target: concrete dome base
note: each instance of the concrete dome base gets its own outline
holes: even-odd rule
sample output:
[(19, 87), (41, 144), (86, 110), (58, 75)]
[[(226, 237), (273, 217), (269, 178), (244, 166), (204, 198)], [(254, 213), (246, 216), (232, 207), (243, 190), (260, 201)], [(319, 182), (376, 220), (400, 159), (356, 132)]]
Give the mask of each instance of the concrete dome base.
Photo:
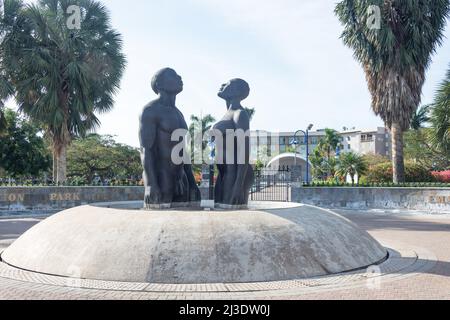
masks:
[[(7, 249), (2, 255), (2, 260), (11, 266), (39, 273), (86, 279), (129, 282), (175, 284), (260, 282), (300, 279), (339, 273), (366, 267), (383, 261), (387, 256), (387, 250), (368, 234), (346, 219), (329, 211), (299, 204), (266, 204), (256, 203), (245, 211), (157, 211), (151, 212), (126, 209), (118, 209), (95, 206), (84, 206), (64, 211), (45, 220), (27, 232)], [(127, 208), (125, 204), (119, 204), (119, 208)]]

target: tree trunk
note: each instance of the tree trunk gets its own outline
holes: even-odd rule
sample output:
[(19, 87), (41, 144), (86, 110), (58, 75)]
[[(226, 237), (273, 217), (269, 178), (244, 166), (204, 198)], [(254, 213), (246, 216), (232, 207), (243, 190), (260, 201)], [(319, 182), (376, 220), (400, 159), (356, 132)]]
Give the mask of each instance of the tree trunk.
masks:
[(59, 154), (57, 158), (57, 178), (56, 183), (59, 184), (63, 184), (67, 182), (67, 165), (66, 161), (67, 155), (67, 146), (63, 144), (60, 148), (60, 150)]
[(55, 182), (57, 181), (57, 161), (58, 161), (57, 157), (57, 153), (55, 149), (53, 151), (53, 155), (52, 172), (52, 181)]
[(391, 128), (392, 142), (392, 152), (393, 174), (393, 181), (395, 184), (400, 183), (405, 183), (405, 170), (403, 150), (403, 131), (399, 123), (393, 123)]

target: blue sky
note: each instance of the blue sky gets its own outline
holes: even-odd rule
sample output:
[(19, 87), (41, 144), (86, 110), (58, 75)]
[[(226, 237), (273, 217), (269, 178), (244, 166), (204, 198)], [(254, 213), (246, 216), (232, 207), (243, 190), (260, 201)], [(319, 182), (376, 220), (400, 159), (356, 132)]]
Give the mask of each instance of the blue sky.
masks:
[[(216, 95), (220, 85), (232, 78), (239, 77), (249, 81), (252, 91), (250, 97), (243, 102), (244, 106), (256, 108), (256, 115), (252, 124), (252, 129), (280, 131), (292, 131), (305, 128), (310, 123), (315, 124), (315, 129), (329, 127), (339, 129), (346, 127), (370, 128), (384, 125), (370, 110), (370, 98), (362, 69), (352, 56), (352, 51), (344, 46), (339, 37), (343, 29), (333, 12), (337, 0), (167, 0), (163, 1), (149, 0), (101, 0), (110, 10), (113, 26), (123, 35), (125, 52), (128, 64), (114, 110), (100, 117), (102, 124), (99, 133), (116, 135), (120, 142), (138, 146), (138, 117), (144, 105), (155, 97), (150, 86), (150, 80), (155, 71), (167, 66), (173, 67), (183, 78), (186, 90), (178, 97), (178, 105), (187, 119), (193, 114), (197, 115), (210, 113), (219, 119), (226, 107)], [(446, 39), (443, 47), (439, 48), (429, 72), (423, 93), (423, 103), (431, 103), (436, 87), (443, 79), (450, 60), (450, 40)], [(446, 36), (450, 38), (450, 31), (447, 27)]]

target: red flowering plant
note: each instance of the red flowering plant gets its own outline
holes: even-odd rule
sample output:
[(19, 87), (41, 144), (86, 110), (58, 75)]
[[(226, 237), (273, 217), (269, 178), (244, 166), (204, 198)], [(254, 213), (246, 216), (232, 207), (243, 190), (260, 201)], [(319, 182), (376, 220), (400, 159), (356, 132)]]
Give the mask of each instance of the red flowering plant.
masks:
[(450, 170), (448, 170), (446, 171), (438, 172), (434, 172), (432, 173), (435, 178), (438, 182), (445, 183), (450, 183)]

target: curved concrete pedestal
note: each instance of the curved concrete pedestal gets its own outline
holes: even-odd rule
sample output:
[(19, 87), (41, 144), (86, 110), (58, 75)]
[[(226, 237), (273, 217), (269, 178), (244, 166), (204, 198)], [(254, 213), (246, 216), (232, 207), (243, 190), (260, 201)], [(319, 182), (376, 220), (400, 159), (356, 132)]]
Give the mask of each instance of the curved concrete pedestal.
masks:
[(298, 204), (279, 204), (253, 203), (248, 211), (158, 211), (150, 212), (127, 209), (126, 203), (118, 205), (121, 209), (93, 206), (84, 206), (64, 211), (49, 218), (28, 231), (2, 254), (2, 260), (14, 267), (40, 273), (87, 279), (130, 282), (174, 284), (260, 282), (299, 279), (338, 273), (366, 267), (384, 261), (388, 252), (367, 233), (346, 219), (329, 211)]

